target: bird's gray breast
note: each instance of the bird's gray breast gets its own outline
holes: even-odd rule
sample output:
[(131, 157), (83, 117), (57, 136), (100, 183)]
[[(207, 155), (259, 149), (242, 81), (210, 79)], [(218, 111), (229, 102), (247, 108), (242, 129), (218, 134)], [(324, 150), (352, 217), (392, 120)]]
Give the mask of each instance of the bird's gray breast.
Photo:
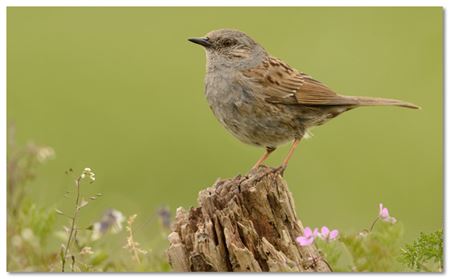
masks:
[(232, 73), (222, 71), (219, 73), (207, 73), (205, 80), (205, 95), (211, 109), (218, 120), (236, 137), (240, 140), (245, 143), (261, 146), (268, 146), (275, 147), (280, 144), (284, 143), (298, 136), (301, 132), (298, 127), (294, 127), (287, 111), (283, 111), (283, 106), (275, 106), (268, 103), (250, 87), (246, 85), (239, 77)]

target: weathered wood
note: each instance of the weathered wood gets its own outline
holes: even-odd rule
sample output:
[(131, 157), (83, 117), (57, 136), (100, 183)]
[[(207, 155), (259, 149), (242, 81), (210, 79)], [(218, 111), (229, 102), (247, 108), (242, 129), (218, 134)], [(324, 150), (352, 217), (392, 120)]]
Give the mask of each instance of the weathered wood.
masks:
[(199, 207), (193, 208), (187, 211), (181, 207), (177, 209), (175, 222), (169, 237), (170, 246), (167, 252), (170, 263), (174, 271), (182, 272), (193, 271), (246, 271), (255, 272), (262, 271), (285, 272), (330, 272), (330, 268), (313, 245), (301, 248), (295, 241), (296, 237), (303, 234), (303, 227), (296, 214), (293, 198), (284, 179), (276, 171), (263, 166), (245, 177), (239, 176), (233, 179), (219, 180), (211, 187), (201, 191), (198, 198)]

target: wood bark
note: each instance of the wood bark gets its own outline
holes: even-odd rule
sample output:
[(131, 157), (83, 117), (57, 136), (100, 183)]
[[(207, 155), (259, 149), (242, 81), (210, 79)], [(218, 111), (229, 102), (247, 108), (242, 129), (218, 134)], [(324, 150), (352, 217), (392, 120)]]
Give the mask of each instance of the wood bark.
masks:
[(329, 272), (331, 269), (314, 245), (301, 247), (294, 241), (298, 236), (303, 235), (303, 226), (296, 214), (293, 198), (284, 179), (273, 169), (263, 166), (245, 176), (239, 176), (232, 179), (219, 180), (212, 186), (199, 192), (198, 207), (192, 208), (188, 211), (180, 207), (176, 213), (176, 219), (172, 227), (172, 232), (168, 237), (170, 245), (167, 251), (168, 258), (173, 270), (178, 272), (213, 271), (259, 272), (263, 271), (282, 272)]

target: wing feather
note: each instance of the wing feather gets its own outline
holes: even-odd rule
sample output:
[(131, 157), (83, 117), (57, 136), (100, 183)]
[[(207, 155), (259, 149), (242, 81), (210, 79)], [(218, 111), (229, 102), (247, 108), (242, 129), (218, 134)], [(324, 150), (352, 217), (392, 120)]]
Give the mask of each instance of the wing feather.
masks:
[(322, 83), (303, 73), (299, 72), (280, 60), (273, 57), (269, 57), (257, 67), (241, 72), (254, 87), (259, 88), (258, 93), (269, 102), (287, 104), (323, 105), (353, 105), (358, 103), (355, 98), (339, 95)]

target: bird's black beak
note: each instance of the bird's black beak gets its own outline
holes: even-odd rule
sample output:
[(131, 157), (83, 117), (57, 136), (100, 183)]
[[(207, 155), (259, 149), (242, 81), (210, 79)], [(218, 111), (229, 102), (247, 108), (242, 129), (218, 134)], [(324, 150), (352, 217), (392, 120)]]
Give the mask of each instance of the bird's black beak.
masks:
[(187, 40), (193, 43), (201, 45), (205, 47), (210, 47), (211, 45), (210, 40), (209, 42), (208, 38), (190, 38)]

